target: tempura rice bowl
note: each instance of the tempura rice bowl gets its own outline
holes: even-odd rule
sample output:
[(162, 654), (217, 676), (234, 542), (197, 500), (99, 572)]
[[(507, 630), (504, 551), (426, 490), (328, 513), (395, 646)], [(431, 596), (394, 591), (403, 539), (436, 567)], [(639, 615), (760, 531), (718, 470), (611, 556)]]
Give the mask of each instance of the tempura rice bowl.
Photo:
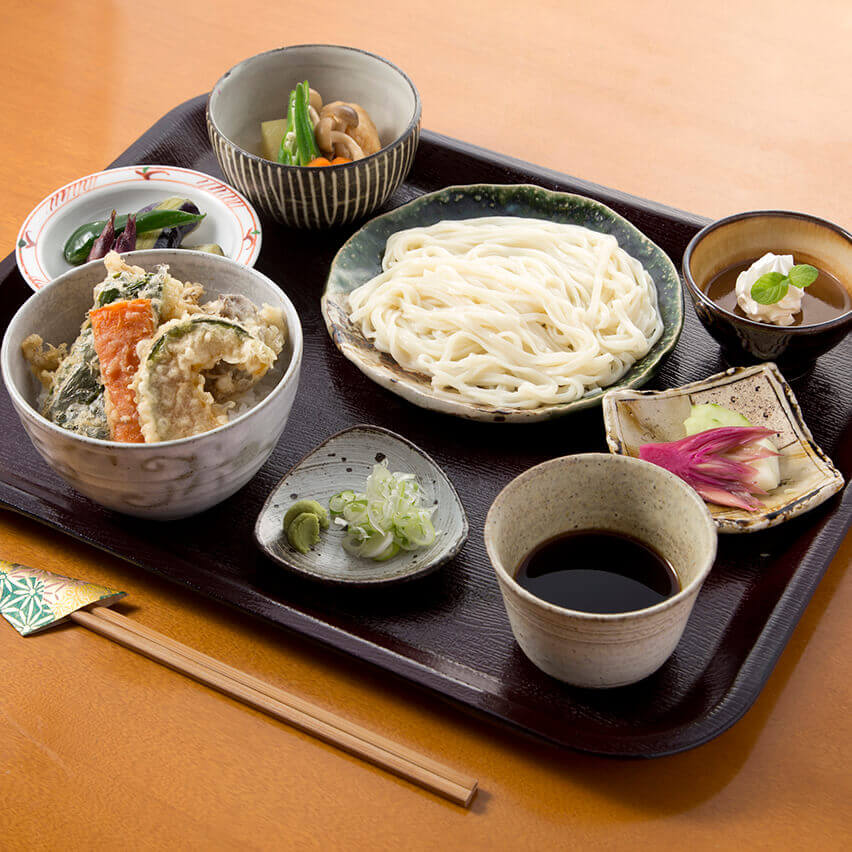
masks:
[[(164, 262), (174, 277), (203, 284), (205, 302), (225, 293), (240, 293), (258, 304), (266, 303), (282, 310), (287, 328), (287, 342), (271, 370), (237, 402), (226, 425), (191, 437), (148, 444), (127, 444), (93, 439), (65, 430), (43, 417), (38, 410), (40, 387), (21, 352), (21, 342), (34, 331), (53, 344), (73, 341), (91, 304), (93, 287), (104, 278), (104, 263), (96, 261), (77, 268), (57, 278), (22, 305), (9, 324), (0, 351), (0, 366), (5, 384), (25, 431), (42, 458), (72, 487), (101, 505), (129, 515), (162, 520), (191, 516), (221, 502), (247, 483), (267, 460), (284, 430), (297, 391), (302, 354), (302, 332), (296, 309), (278, 286), (264, 275), (224, 257), (186, 250), (167, 249), (130, 252), (128, 261), (149, 270)], [(44, 472), (34, 467), (32, 475), (35, 480)]]

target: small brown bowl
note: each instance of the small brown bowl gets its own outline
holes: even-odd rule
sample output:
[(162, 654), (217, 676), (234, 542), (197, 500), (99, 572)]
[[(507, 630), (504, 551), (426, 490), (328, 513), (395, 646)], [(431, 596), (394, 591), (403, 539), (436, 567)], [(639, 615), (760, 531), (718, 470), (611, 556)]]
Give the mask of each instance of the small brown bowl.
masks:
[(816, 264), (836, 277), (852, 296), (852, 234), (831, 222), (806, 214), (784, 211), (753, 211), (730, 216), (710, 224), (694, 236), (684, 253), (682, 270), (689, 294), (698, 318), (721, 346), (724, 356), (733, 366), (773, 360), (788, 376), (804, 373), (818, 357), (839, 343), (852, 327), (852, 310), (827, 322), (784, 327), (745, 318), (722, 308), (707, 295), (707, 287), (716, 275), (732, 265), (760, 257), (769, 251), (794, 255), (797, 262)]

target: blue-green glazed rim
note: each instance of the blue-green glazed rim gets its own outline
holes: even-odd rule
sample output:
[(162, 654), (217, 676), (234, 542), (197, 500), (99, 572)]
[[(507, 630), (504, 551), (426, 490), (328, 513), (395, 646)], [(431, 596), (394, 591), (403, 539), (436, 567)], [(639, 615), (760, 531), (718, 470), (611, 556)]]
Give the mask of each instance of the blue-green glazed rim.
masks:
[[(674, 348), (682, 330), (684, 305), (680, 276), (670, 258), (634, 225), (606, 205), (588, 197), (553, 191), (527, 184), (453, 186), (424, 195), (368, 222), (343, 245), (333, 260), (322, 299), (322, 312), (332, 339), (342, 354), (375, 382), (420, 406), (477, 420), (504, 422), (529, 422), (549, 419), (600, 404), (603, 394), (613, 389), (641, 387), (652, 377), (664, 356)], [(433, 392), (427, 377), (404, 370), (386, 354), (378, 352), (348, 320), (347, 302), (349, 293), (381, 272), (381, 262), (387, 239), (399, 230), (430, 225), (442, 220), (456, 220), (495, 215), (526, 217), (582, 226), (615, 236), (622, 248), (643, 264), (656, 285), (659, 309), (664, 323), (663, 334), (647, 355), (635, 363), (618, 382), (574, 401), (530, 410), (518, 411), (456, 401)]]

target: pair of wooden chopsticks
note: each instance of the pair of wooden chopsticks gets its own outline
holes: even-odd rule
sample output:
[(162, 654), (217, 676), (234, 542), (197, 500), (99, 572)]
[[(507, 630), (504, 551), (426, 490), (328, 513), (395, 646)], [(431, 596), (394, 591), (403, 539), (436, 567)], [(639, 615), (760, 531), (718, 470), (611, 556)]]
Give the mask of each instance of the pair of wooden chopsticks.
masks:
[(478, 782), (428, 757), (344, 719), (313, 704), (174, 640), (105, 607), (96, 606), (88, 610), (78, 610), (69, 616), (77, 623), (250, 706), (465, 807), (469, 806), (477, 790)]

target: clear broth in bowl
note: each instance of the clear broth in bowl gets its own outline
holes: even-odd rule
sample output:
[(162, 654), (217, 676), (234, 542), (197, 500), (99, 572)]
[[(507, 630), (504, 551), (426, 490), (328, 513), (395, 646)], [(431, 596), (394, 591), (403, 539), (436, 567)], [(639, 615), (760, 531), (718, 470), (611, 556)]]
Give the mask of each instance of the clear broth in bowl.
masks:
[[(835, 319), (852, 310), (852, 298), (838, 279), (830, 273), (814, 264), (818, 270), (818, 276), (814, 283), (805, 289), (802, 302), (802, 311), (794, 317), (793, 326), (818, 324)], [(739, 317), (748, 318), (737, 303), (736, 282), (738, 275), (750, 267), (757, 258), (745, 262), (735, 264), (723, 270), (711, 280), (705, 291), (708, 297), (721, 307)]]

